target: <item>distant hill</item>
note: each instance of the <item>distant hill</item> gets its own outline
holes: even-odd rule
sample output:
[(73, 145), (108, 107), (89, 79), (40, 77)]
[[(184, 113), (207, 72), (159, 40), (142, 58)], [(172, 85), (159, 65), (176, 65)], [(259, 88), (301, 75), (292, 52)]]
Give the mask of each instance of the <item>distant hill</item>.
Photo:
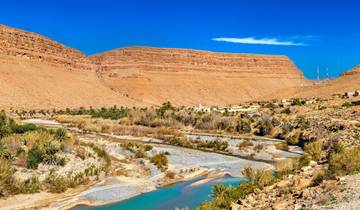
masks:
[(160, 104), (168, 100), (177, 105), (223, 105), (270, 98), (279, 98), (296, 95), (307, 96), (321, 94), (327, 95), (335, 91), (341, 91), (358, 87), (358, 74), (351, 72), (325, 85), (313, 86), (311, 82), (305, 78), (302, 73), (287, 56), (269, 55), (219, 53), (186, 49), (170, 49), (147, 47), (130, 47), (117, 49), (91, 56), (87, 56), (80, 52), (37, 34), (0, 25), (0, 108), (45, 108), (50, 109), (54, 107), (64, 108), (68, 107), (91, 106), (95, 107), (116, 105), (135, 106), (146, 106)]

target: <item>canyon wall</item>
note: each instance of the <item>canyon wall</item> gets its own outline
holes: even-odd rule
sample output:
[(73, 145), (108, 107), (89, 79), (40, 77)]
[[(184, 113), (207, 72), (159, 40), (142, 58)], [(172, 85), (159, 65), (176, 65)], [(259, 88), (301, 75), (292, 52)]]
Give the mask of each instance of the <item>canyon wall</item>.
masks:
[(28, 60), (32, 62), (54, 66), (60, 67), (66, 69), (73, 69), (90, 70), (94, 69), (94, 65), (92, 61), (85, 55), (77, 50), (67, 47), (61, 44), (50, 39), (34, 33), (8, 27), (0, 24), (0, 56), (6, 56), (9, 58), (20, 58), (24, 60)]
[(287, 88), (301, 86), (308, 83), (301, 72), (286, 56), (243, 54), (219, 53), (195, 50), (173, 49), (167, 49), (147, 47), (130, 47), (110, 51), (100, 54), (92, 56), (100, 65), (100, 70), (104, 84), (121, 93), (131, 98), (136, 99), (144, 103), (157, 104), (166, 101), (170, 101), (178, 105), (219, 105), (234, 104), (251, 100), (261, 100), (264, 96), (268, 96)]
[(27, 108), (39, 108), (92, 106), (96, 107), (117, 105), (134, 106), (141, 106), (158, 105), (168, 100), (177, 105), (220, 105), (235, 104), (252, 100), (261, 100), (265, 98), (274, 96), (286, 89), (294, 87), (302, 87), (308, 83), (299, 69), (285, 56), (219, 53), (195, 50), (177, 49), (167, 49), (147, 47), (131, 47), (114, 50), (91, 56), (87, 56), (77, 50), (70, 48), (50, 39), (37, 34), (0, 25), (0, 107)]
[(292, 62), (285, 56), (262, 55), (250, 54), (221, 53), (196, 50), (178, 49), (170, 49), (147, 47), (127, 47), (92, 56), (101, 63), (101, 70), (110, 72), (113, 70), (126, 70), (130, 68), (134, 68), (145, 71), (172, 72), (182, 72), (193, 71), (212, 72), (235, 73), (242, 74), (246, 76), (267, 77), (284, 77), (294, 79), (304, 78), (302, 74)]

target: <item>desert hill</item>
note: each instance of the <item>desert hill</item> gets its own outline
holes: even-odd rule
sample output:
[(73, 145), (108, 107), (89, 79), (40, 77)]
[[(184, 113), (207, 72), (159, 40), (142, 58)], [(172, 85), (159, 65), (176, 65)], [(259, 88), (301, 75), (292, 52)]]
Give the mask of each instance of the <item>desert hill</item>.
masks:
[(176, 49), (170, 49), (143, 47), (129, 47), (115, 50), (92, 56), (100, 65), (100, 70), (104, 84), (119, 92), (132, 98), (141, 100), (145, 103), (156, 104), (168, 100), (179, 105), (217, 105), (234, 104), (243, 101), (253, 100), (259, 97), (266, 96), (290, 87), (294, 87), (303, 85), (307, 83), (302, 74), (292, 62), (285, 56), (218, 53), (203, 51)]
[(327, 85), (313, 86), (287, 56), (246, 54), (218, 53), (198, 50), (143, 47), (130, 47), (117, 49), (91, 56), (87, 56), (77, 50), (70, 48), (50, 39), (37, 34), (5, 26), (0, 24), (0, 108), (60, 108), (86, 106), (110, 106), (115, 104), (129, 106), (144, 106), (160, 104), (166, 101), (170, 101), (177, 105), (218, 105), (235, 104), (247, 101), (298, 96), (330, 95), (335, 91), (357, 87), (359, 83), (359, 70), (353, 70)]
[[(343, 94), (346, 92), (353, 92), (360, 89), (360, 66), (358, 65), (352, 69), (342, 74), (340, 77), (326, 81), (320, 84), (301, 87), (294, 87), (287, 90), (282, 91), (272, 97), (278, 98), (282, 98), (299, 97), (303, 98), (316, 97), (329, 97), (335, 94)], [(270, 99), (269, 97), (265, 99)]]
[(93, 105), (100, 106), (112, 104), (122, 104), (131, 105), (136, 103), (104, 86), (98, 78), (93, 61), (80, 52), (49, 39), (36, 34), (0, 25), (0, 108), (34, 109), (45, 108), (49, 109), (59, 107), (63, 108), (85, 106)]

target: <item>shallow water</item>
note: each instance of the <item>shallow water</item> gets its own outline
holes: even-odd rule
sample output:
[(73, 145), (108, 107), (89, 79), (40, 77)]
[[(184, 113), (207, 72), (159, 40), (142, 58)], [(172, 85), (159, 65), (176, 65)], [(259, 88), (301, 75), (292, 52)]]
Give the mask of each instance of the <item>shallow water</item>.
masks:
[(211, 200), (211, 193), (213, 185), (222, 183), (226, 185), (235, 186), (241, 182), (245, 182), (245, 179), (241, 178), (235, 178), (227, 176), (220, 178), (216, 179), (198, 186), (189, 186), (193, 183), (202, 179), (200, 178), (189, 181), (179, 183), (134, 197), (120, 202), (109, 205), (93, 207), (85, 206), (78, 206), (72, 209), (75, 210), (85, 210), (89, 209), (96, 210), (140, 210), (138, 209), (147, 210), (172, 210), (176, 208), (188, 207), (190, 209), (194, 209), (203, 202), (207, 200)]

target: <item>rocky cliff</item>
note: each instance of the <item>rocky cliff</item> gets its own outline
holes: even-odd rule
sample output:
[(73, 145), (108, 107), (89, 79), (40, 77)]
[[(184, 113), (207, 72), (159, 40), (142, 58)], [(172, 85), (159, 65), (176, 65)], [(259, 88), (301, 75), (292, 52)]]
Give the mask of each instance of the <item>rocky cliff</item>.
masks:
[(8, 27), (0, 24), (0, 55), (14, 58), (20, 58), (24, 60), (28, 60), (37, 63), (41, 63), (53, 66), (58, 66), (67, 69), (73, 69), (90, 70), (94, 69), (93, 63), (87, 56), (76, 50), (65, 46), (48, 38), (42, 36), (37, 34), (13, 28)]
[(37, 34), (0, 25), (0, 106), (5, 107), (39, 108), (88, 106), (133, 105), (151, 105), (160, 104), (166, 101), (170, 101), (178, 105), (217, 105), (234, 104), (251, 100), (260, 100), (267, 96), (272, 96), (281, 91), (293, 87), (300, 87), (307, 83), (302, 74), (292, 62), (285, 56), (219, 53), (195, 50), (154, 48), (148, 47), (131, 47), (114, 50), (92, 56), (87, 56), (80, 52)]
[(232, 104), (250, 100), (260, 100), (264, 96), (270, 95), (283, 89), (304, 85), (307, 81), (304, 78), (302, 74), (292, 62), (285, 56), (220, 53), (194, 50), (176, 49), (168, 49), (144, 47), (129, 47), (115, 50), (92, 56), (100, 64), (100, 68), (102, 79), (106, 85), (128, 97), (140, 100), (144, 103), (157, 104), (167, 100), (179, 105), (217, 105)]
[(295, 79), (302, 79), (303, 75), (291, 61), (285, 56), (245, 54), (217, 53), (197, 50), (177, 49), (170, 49), (147, 47), (127, 47), (92, 56), (101, 64), (102, 71), (125, 70), (132, 68), (144, 71), (173, 72), (180, 72), (197, 71), (213, 73), (217, 72), (242, 74), (247, 76), (264, 77), (283, 77)]

